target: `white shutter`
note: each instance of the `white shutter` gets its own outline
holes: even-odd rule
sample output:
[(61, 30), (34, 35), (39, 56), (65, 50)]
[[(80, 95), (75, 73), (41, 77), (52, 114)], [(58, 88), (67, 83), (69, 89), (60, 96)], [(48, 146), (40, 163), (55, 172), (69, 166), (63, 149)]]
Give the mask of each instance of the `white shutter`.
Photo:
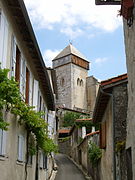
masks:
[(0, 155), (5, 155), (6, 153), (6, 131), (5, 131), (1, 129), (0, 130)]
[(40, 156), (40, 168), (43, 168), (43, 153), (41, 151)]
[(21, 68), (20, 75), (20, 91), (22, 95), (24, 98), (25, 100), (25, 96), (26, 82), (26, 63), (23, 57), (21, 55), (21, 66), (20, 70)]
[(2, 151), (2, 155), (5, 155), (6, 153), (6, 136), (7, 132), (3, 130), (3, 138)]
[(16, 43), (15, 38), (16, 37), (12, 36), (12, 40), (11, 53), (11, 76), (15, 77), (15, 73), (16, 63)]
[(82, 137), (83, 139), (86, 135), (86, 127), (84, 125), (82, 128)]
[(3, 131), (4, 130), (0, 129), (0, 155), (2, 155), (2, 143), (3, 139), (2, 141), (3, 137)]
[(33, 106), (35, 106), (35, 110), (37, 110), (38, 100), (38, 88), (39, 90), (38, 80), (37, 82), (34, 78), (34, 85), (33, 98)]
[(29, 84), (30, 82), (29, 89), (29, 103), (32, 107), (33, 98), (32, 100), (33, 97), (32, 97), (33, 83), (33, 76), (31, 72), (30, 73), (30, 80)]
[(7, 53), (8, 39), (8, 24), (6, 18), (2, 12), (0, 15), (1, 16), (0, 19), (0, 60), (2, 68), (6, 68), (7, 57)]
[(21, 162), (23, 161), (24, 153), (24, 137), (21, 135), (19, 135), (18, 138), (18, 161), (22, 161)]

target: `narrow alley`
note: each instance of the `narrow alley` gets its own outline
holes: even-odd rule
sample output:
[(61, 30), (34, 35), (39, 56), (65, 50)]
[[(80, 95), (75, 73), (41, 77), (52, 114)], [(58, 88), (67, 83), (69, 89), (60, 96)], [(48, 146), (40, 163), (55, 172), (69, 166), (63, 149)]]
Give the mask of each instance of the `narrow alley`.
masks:
[(56, 162), (58, 166), (58, 170), (55, 180), (76, 180), (74, 179), (81, 180), (85, 180), (85, 178), (81, 171), (77, 168), (74, 164), (66, 155), (62, 154), (57, 154), (55, 160), (56, 158)]

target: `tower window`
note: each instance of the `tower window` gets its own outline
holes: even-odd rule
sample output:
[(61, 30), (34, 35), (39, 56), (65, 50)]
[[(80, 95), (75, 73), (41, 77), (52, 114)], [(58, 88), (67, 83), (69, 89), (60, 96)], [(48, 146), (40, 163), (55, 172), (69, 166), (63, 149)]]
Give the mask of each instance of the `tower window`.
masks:
[(64, 78), (61, 78), (60, 85), (63, 87), (65, 83), (65, 82)]
[(80, 85), (80, 79), (78, 77), (77, 81), (77, 85)]
[(83, 86), (83, 80), (81, 78), (80, 85), (81, 86)]

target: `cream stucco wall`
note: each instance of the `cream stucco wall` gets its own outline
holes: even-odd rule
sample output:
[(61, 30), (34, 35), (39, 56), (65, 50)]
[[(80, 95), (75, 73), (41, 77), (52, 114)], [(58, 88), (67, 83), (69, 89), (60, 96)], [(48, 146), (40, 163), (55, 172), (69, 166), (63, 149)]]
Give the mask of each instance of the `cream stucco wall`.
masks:
[(111, 101), (110, 101), (107, 106), (105, 113), (103, 117), (102, 122), (106, 121), (106, 148), (104, 149), (102, 149), (101, 167), (101, 180), (113, 180), (113, 150), (112, 146), (113, 148), (112, 139), (113, 139), (112, 136), (112, 113), (111, 109), (112, 111)]
[[(6, 152), (4, 156), (0, 156), (0, 179), (3, 180), (9, 180), (7, 179), (14, 180), (24, 180), (26, 175), (25, 169), (26, 157), (26, 131), (23, 125), (20, 126), (17, 119), (12, 115), (8, 112), (9, 113), (5, 113), (5, 120), (10, 123), (8, 131), (6, 133), (6, 143), (5, 148), (6, 146)], [(14, 21), (13, 16), (11, 16), (10, 12), (8, 8), (9, 8), (4, 0), (0, 0), (0, 9), (4, 15), (7, 20), (8, 24), (8, 44), (7, 42), (8, 47), (6, 63), (6, 68), (10, 69), (11, 53), (11, 43), (12, 35), (14, 35), (15, 36), (17, 45), (21, 53), (26, 61), (26, 64), (29, 70), (32, 74), (34, 78), (38, 80), (37, 73), (34, 66), (31, 63), (33, 60), (30, 55), (27, 48), (22, 40), (22, 36), (19, 32)], [(24, 143), (24, 161), (20, 163), (20, 162), (17, 161), (18, 147), (18, 136), (19, 134), (23, 135), (25, 140)], [(32, 165), (28, 165), (27, 170), (28, 175), (27, 180), (33, 180), (35, 179), (36, 161), (36, 156), (34, 155), (33, 157), (33, 161)], [(40, 180), (44, 179), (45, 180), (47, 176), (47, 174), (46, 170), (41, 169), (39, 173)], [(45, 100), (43, 97), (43, 89), (40, 89), (41, 93), (41, 95), (44, 100), (45, 106), (46, 104)], [(49, 172), (49, 174), (53, 166), (49, 165)], [(39, 89), (40, 87), (40, 82), (39, 84)], [(48, 110), (45, 111), (48, 112)], [(46, 116), (47, 118), (47, 113)]]

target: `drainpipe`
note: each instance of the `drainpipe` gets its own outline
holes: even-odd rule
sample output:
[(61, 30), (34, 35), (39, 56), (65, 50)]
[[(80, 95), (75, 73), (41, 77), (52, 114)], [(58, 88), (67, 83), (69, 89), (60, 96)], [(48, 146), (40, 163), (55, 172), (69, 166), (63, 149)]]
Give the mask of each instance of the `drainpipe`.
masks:
[(115, 122), (114, 115), (114, 100), (113, 93), (108, 93), (104, 92), (102, 88), (100, 90), (102, 94), (106, 95), (111, 97), (112, 103), (112, 135), (113, 149), (113, 180), (116, 180), (116, 165), (115, 150), (115, 127), (114, 120)]

